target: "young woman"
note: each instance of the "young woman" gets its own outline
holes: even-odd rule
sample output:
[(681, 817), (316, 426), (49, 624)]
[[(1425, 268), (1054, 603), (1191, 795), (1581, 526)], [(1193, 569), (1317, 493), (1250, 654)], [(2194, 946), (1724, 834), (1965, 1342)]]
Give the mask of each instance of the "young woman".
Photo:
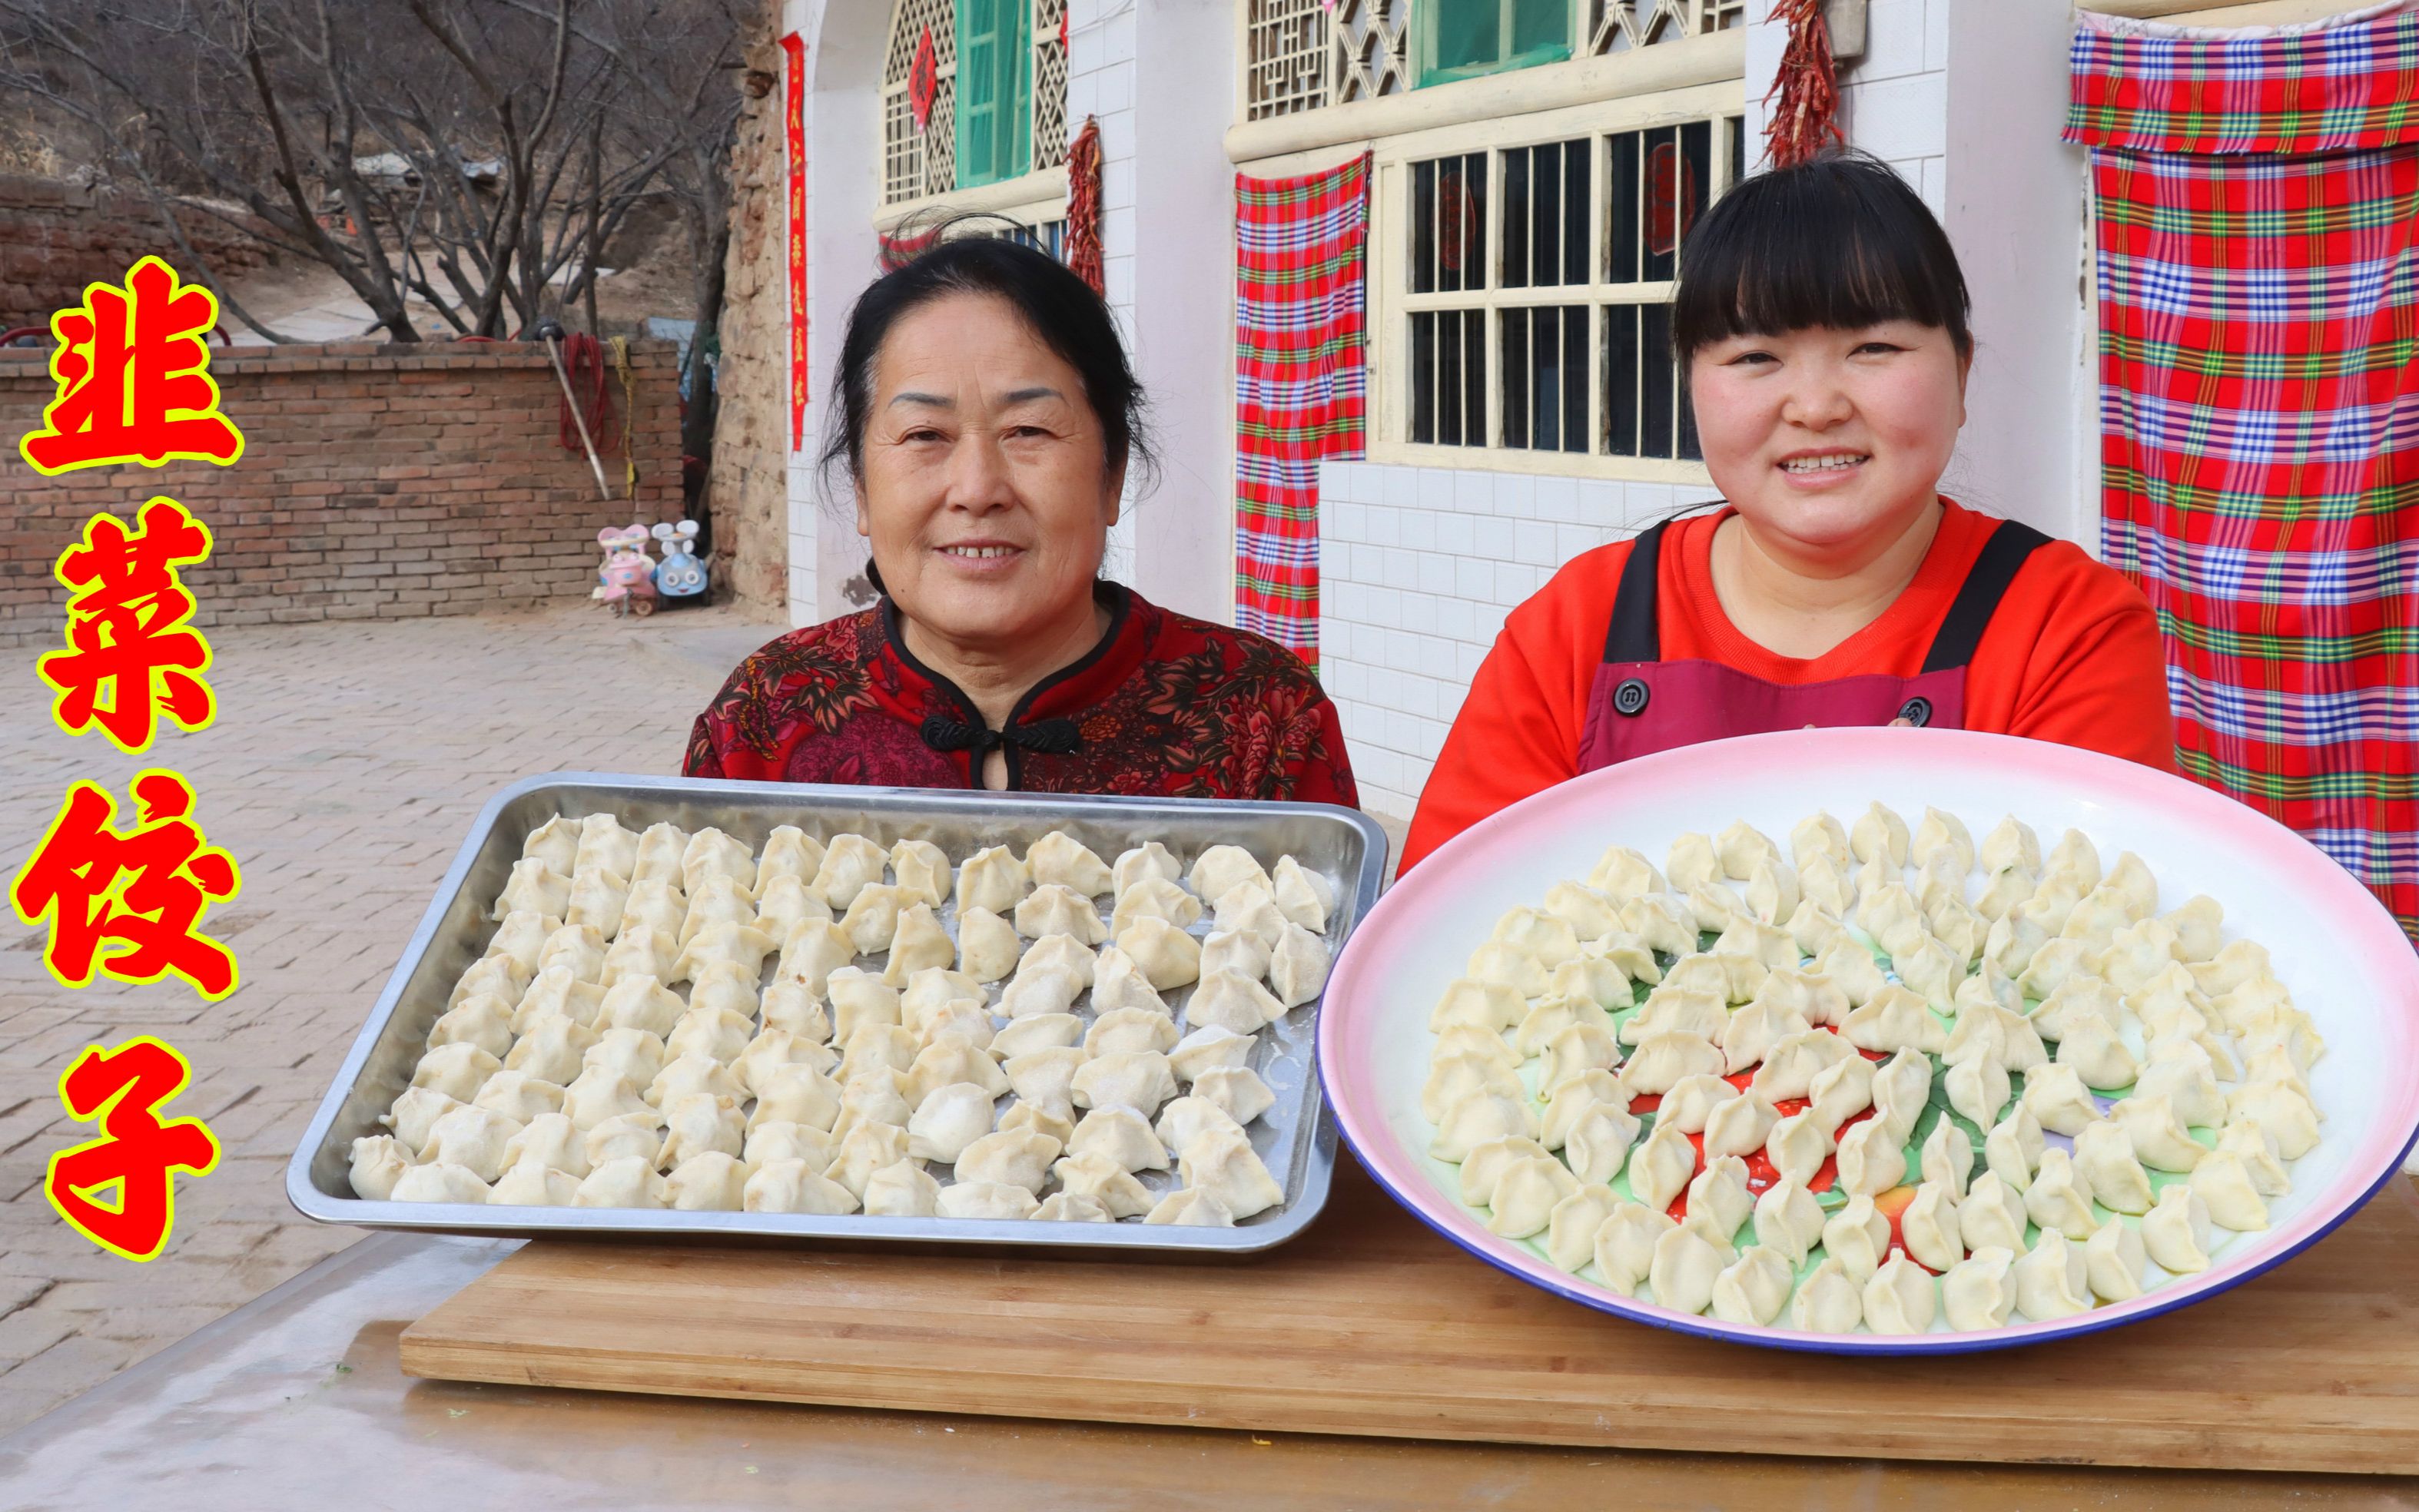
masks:
[(1137, 437), (1142, 394), (1106, 306), (1079, 277), (1045, 255), (999, 239), (950, 239), (873, 283), (854, 305), (840, 356), (824, 463), (854, 485), (857, 529), (870, 542), (877, 607), (779, 637), (745, 659), (693, 726), (686, 775), (793, 781), (1356, 803), (1356, 792), (1334, 709), (1301, 659), (1264, 638), (1164, 610), (1098, 575)]
[(1960, 429), (1973, 349), (1966, 286), (1948, 237), (1918, 197), (1883, 163), (1842, 155), (1749, 178), (1711, 207), (1686, 241), (1672, 324), (1708, 470), (1727, 506), (1579, 556), (1509, 616), (1450, 733), (1410, 831), (1404, 868), (1471, 824), (1550, 784), (1635, 756), (1724, 736), (1820, 725), (1921, 725), (2014, 733), (2172, 766), (2172, 731), (2157, 624), (2142, 594), (2074, 545), (1960, 506), (1935, 491)]

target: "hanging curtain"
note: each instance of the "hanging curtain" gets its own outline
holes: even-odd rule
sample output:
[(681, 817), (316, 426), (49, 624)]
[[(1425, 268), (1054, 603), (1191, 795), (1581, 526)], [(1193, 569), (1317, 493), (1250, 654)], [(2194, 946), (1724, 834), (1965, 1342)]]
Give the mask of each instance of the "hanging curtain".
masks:
[(1322, 457), (1361, 455), (1364, 433), (1365, 365), (1364, 280), (1368, 154), (1328, 172), (1278, 180), (1237, 175), (1237, 625), (1293, 649), (1316, 670), (1318, 610), (1317, 467)]
[(2067, 139), (2090, 146), (2099, 276), (2104, 551), (2147, 592), (2163, 624), (2182, 770), (2298, 829), (2367, 884), (2419, 939), (2419, 0), (2396, 0), (2310, 27), (2215, 31), (2084, 16), (2074, 40)]

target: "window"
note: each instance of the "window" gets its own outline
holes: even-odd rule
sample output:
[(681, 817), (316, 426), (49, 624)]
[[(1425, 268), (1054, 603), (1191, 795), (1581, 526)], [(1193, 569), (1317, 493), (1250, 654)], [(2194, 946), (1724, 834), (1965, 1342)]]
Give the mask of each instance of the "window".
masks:
[(1703, 206), (1744, 170), (1744, 119), (1733, 117), (1674, 122), (1408, 161), (1402, 171), (1400, 365), (1399, 438), (1415, 444), (1670, 461), (1694, 460), (1702, 455), (1671, 347), (1670, 309), (1681, 239)]
[(1419, 82), (1425, 85), (1581, 55), (1600, 56), (1741, 26), (1747, 22), (1747, 0), (1240, 0), (1243, 58), (1241, 119), (1254, 121), (1404, 92), (1411, 85), (1413, 53), (1419, 56)]
[(1423, 0), (1416, 12), (1420, 86), (1567, 59), (1572, 52), (1572, 0)]
[(1268, 119), (1340, 103), (1404, 93), (1409, 87), (1408, 50), (1411, 0), (1243, 0), (1243, 119)]
[(898, 205), (1009, 179), (1064, 162), (1067, 145), (1067, 0), (895, 0), (882, 87), (883, 205)]

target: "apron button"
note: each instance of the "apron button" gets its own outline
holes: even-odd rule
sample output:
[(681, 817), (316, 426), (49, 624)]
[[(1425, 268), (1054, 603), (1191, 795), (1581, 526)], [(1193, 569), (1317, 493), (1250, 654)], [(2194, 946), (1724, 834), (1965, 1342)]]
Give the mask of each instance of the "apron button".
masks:
[(1612, 705), (1615, 711), (1625, 716), (1634, 716), (1645, 709), (1650, 698), (1650, 691), (1644, 681), (1635, 676), (1622, 681), (1615, 688), (1612, 697)]
[(1918, 727), (1927, 726), (1933, 713), (1933, 705), (1928, 699), (1919, 696), (1908, 699), (1902, 706), (1898, 717)]

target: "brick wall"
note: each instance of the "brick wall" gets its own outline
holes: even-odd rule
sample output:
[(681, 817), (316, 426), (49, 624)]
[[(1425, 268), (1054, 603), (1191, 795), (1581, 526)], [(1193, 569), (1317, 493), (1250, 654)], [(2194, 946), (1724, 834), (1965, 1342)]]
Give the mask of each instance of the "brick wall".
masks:
[[(631, 344), (636, 500), (624, 499), (621, 458), (604, 459), (615, 499), (602, 501), (585, 455), (557, 444), (561, 393), (543, 347), (529, 343), (417, 347), (362, 343), (214, 350), (211, 372), (223, 390), (222, 409), (246, 435), (245, 455), (228, 469), (201, 463), (83, 469), (47, 479), (32, 471), (15, 449), (52, 396), (43, 350), (0, 350), (0, 645), (57, 639), (67, 593), (51, 575), (54, 562), (98, 510), (127, 519), (155, 493), (177, 498), (214, 532), (213, 559), (185, 574), (199, 601), (196, 623), (206, 625), (464, 613), (588, 594), (601, 555), (594, 535), (602, 526), (678, 517), (681, 501), (675, 347), (668, 341)], [(620, 384), (608, 371), (618, 415)]]
[[(146, 254), (158, 254), (189, 276), (197, 276), (144, 198), (61, 180), (0, 174), (0, 329), (46, 324), (51, 311), (79, 302), (85, 285), (100, 281), (120, 282), (130, 265)], [(238, 235), (223, 225), (196, 215), (184, 217), (188, 236), (219, 278), (260, 268), (269, 258), (267, 249)]]

